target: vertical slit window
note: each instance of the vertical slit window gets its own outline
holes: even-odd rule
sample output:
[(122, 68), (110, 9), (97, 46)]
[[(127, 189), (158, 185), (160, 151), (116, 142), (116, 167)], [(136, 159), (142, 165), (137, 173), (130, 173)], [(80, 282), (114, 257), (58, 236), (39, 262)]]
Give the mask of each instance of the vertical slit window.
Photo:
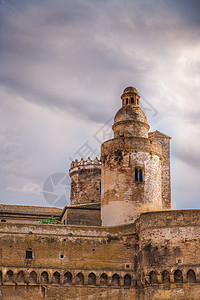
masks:
[(135, 182), (143, 182), (143, 169), (139, 168), (135, 168)]

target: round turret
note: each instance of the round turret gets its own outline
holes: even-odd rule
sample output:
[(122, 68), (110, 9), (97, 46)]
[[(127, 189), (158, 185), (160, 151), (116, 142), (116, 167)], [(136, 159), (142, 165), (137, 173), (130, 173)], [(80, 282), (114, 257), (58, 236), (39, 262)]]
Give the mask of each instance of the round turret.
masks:
[(99, 159), (91, 160), (89, 156), (88, 159), (84, 161), (83, 157), (79, 162), (78, 160), (72, 161), (71, 166), (69, 172), (71, 179), (71, 205), (83, 204), (88, 203), (99, 203), (101, 195), (101, 163)]

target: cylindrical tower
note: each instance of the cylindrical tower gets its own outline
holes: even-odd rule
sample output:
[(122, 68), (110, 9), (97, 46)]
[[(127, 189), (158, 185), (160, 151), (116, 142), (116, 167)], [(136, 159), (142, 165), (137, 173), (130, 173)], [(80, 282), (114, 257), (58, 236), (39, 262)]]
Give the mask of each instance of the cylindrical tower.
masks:
[(86, 161), (82, 158), (80, 161), (76, 160), (71, 162), (71, 166), (69, 172), (71, 179), (71, 205), (83, 204), (90, 203), (99, 203), (101, 195), (101, 163), (98, 159), (92, 160), (89, 157)]
[(122, 107), (115, 116), (113, 128), (114, 134), (114, 138), (103, 143), (101, 149), (102, 172), (101, 179), (101, 213), (103, 226), (112, 226), (134, 222), (137, 217), (143, 212), (149, 211), (162, 210), (161, 179), (162, 151), (161, 144), (155, 140), (148, 139), (148, 134), (149, 126), (145, 114), (139, 106), (139, 93), (134, 87), (127, 87), (124, 91), (121, 97), (122, 101)]

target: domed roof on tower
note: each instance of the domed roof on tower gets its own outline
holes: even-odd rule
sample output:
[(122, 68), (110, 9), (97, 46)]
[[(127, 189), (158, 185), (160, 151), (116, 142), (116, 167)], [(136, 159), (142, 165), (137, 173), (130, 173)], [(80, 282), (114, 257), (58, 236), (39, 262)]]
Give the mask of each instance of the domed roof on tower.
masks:
[(116, 114), (114, 118), (114, 123), (113, 127), (114, 135), (115, 138), (120, 137), (129, 137), (134, 136), (143, 137), (147, 138), (148, 136), (149, 125), (145, 114), (141, 108), (139, 106), (139, 100), (140, 98), (139, 93), (136, 88), (130, 86), (130, 87), (125, 88), (121, 97), (122, 101), (122, 107)]

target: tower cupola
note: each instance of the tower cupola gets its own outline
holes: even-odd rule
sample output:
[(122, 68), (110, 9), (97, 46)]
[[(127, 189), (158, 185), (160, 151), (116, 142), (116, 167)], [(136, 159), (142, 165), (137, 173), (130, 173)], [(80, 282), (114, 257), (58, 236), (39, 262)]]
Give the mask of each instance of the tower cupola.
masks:
[(116, 114), (114, 118), (114, 124), (112, 128), (114, 132), (114, 138), (125, 137), (139, 137), (148, 138), (149, 125), (145, 114), (139, 105), (139, 101), (140, 97), (138, 92), (136, 88), (132, 87), (129, 87), (125, 88), (121, 97), (122, 101), (122, 107)]
[(132, 87), (128, 87), (126, 88), (125, 88), (122, 95), (121, 94), (122, 103), (122, 107), (124, 107), (126, 105), (135, 105), (139, 106), (139, 101), (140, 97), (138, 92), (136, 88)]

